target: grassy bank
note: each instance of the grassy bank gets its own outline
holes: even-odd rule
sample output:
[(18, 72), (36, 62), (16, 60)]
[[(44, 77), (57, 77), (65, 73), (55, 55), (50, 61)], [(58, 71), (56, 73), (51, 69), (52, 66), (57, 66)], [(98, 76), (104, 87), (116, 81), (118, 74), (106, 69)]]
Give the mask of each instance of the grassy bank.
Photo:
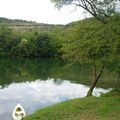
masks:
[(63, 102), (46, 108), (39, 110), (32, 115), (29, 116), (24, 119), (25, 120), (120, 120), (120, 91), (112, 91), (109, 93), (105, 94), (100, 97), (89, 97), (77, 99), (72, 100)]

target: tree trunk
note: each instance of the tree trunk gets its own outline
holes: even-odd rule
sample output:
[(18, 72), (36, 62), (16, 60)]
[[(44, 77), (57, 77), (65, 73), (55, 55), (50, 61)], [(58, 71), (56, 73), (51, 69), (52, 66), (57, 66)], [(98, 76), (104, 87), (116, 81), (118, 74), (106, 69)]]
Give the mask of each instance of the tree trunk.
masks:
[(94, 71), (94, 81), (93, 81), (87, 94), (87, 96), (91, 96), (95, 87), (101, 76), (106, 65), (107, 61), (107, 59), (103, 64), (101, 69), (98, 75), (97, 74), (96, 66), (95, 61), (93, 65)]
[(87, 96), (91, 96), (93, 92), (94, 88), (96, 85), (99, 79), (95, 79), (90, 88), (87, 94)]

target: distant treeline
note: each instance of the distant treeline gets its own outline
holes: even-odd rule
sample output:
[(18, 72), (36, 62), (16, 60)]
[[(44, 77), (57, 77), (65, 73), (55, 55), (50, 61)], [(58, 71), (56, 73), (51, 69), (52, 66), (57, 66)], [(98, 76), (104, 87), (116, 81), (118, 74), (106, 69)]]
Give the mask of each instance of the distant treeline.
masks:
[[(108, 47), (113, 45), (111, 44), (116, 44), (112, 46), (116, 49), (111, 49), (119, 53), (119, 49), (120, 41), (119, 43), (120, 37), (120, 23), (119, 18), (120, 20), (120, 15), (118, 14), (119, 15), (112, 16), (110, 20), (109, 24), (105, 25), (102, 24), (93, 18), (86, 19), (81, 21), (75, 22), (69, 24), (64, 26), (60, 25), (47, 25), (41, 24), (41, 26), (37, 27), (38, 26), (33, 26), (33, 28), (25, 28), (23, 27), (22, 29), (16, 26), (12, 27), (14, 28), (9, 27), (8, 23), (7, 21), (7, 25), (4, 24), (0, 26), (0, 57), (51, 57), (60, 56), (63, 54), (65, 58), (75, 59), (75, 61), (78, 61), (82, 58), (78, 56), (80, 55), (84, 57), (85, 54), (88, 58), (93, 57), (91, 58), (95, 57), (95, 59), (99, 59), (102, 56), (107, 54), (107, 47), (112, 48)], [(80, 52), (78, 51), (82, 51), (84, 53), (79, 54)]]
[(0, 57), (52, 57), (57, 56), (61, 53), (59, 53), (59, 49), (60, 45), (59, 46), (58, 41), (57, 32), (55, 35), (55, 31), (50, 32), (48, 31), (44, 32), (35, 30), (35, 29), (31, 31), (32, 30), (28, 30), (24, 32), (17, 32), (12, 29), (11, 29), (6, 26), (1, 26), (0, 31)]

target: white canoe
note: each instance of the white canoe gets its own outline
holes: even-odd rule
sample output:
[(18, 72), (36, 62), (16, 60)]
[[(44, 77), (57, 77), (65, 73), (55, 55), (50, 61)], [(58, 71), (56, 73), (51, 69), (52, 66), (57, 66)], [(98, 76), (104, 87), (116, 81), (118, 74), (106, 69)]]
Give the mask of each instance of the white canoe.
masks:
[(15, 107), (12, 114), (12, 119), (15, 120), (20, 120), (25, 117), (25, 111), (23, 107), (18, 103)]

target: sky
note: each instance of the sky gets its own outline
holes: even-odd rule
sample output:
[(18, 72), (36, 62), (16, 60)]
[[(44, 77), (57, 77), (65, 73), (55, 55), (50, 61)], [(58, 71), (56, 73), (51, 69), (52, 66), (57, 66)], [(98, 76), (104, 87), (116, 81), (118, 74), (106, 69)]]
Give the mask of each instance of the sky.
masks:
[(77, 10), (76, 11), (74, 6), (68, 6), (61, 9), (60, 11), (56, 8), (55, 8), (53, 3), (49, 0), (0, 0), (0, 17), (3, 17), (11, 19), (19, 19), (33, 21), (40, 23), (57, 24), (65, 24), (82, 19), (86, 16), (81, 13), (83, 13), (83, 9), (77, 8)]

